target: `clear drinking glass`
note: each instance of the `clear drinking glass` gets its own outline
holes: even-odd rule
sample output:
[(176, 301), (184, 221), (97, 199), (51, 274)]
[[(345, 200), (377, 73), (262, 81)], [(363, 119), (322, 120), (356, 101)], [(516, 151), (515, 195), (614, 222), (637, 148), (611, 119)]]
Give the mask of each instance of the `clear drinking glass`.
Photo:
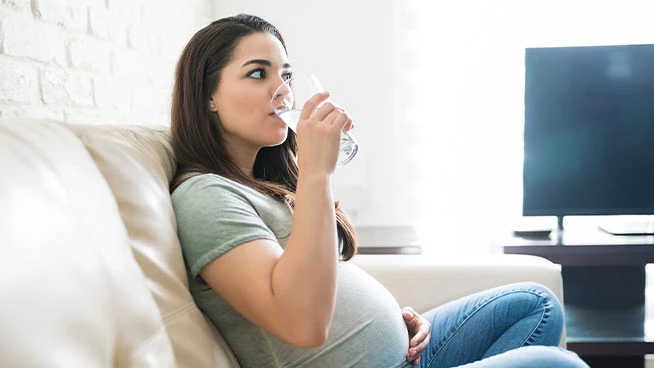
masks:
[[(294, 77), (281, 84), (274, 93), (271, 103), (274, 112), (295, 132), (305, 102), (311, 97), (316, 94), (324, 91), (315, 75), (311, 74), (303, 77)], [(351, 161), (358, 151), (358, 144), (350, 132), (342, 131), (341, 136), (339, 155), (337, 165), (342, 166)]]

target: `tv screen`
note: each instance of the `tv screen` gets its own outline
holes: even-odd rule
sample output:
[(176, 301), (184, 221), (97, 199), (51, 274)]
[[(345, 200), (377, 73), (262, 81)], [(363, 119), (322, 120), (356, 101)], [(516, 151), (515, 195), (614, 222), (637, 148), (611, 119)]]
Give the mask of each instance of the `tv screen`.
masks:
[(527, 48), (525, 54), (525, 109), (523, 187), (523, 215), (528, 216), (602, 215), (654, 215), (654, 45), (619, 45), (612, 46), (555, 47), (551, 48)]

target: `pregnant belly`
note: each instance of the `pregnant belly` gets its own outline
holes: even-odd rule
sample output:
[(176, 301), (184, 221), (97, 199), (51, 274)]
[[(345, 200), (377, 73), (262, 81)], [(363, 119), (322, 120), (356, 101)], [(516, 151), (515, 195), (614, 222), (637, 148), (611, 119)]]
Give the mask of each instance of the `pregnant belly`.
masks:
[(353, 264), (340, 263), (336, 308), (330, 329), (328, 340), (325, 345), (315, 349), (308, 349), (292, 358), (287, 362), (289, 366), (312, 367), (410, 367), (405, 358), (408, 348), (408, 333), (398, 304), (391, 294), (373, 278)]

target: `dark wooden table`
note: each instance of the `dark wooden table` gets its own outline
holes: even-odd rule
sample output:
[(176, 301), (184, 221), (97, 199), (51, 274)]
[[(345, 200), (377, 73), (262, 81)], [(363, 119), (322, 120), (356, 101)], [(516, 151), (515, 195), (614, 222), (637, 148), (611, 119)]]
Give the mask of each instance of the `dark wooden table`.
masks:
[(527, 254), (540, 256), (562, 265), (568, 349), (576, 352), (594, 368), (601, 367), (643, 368), (645, 354), (654, 354), (654, 301), (646, 297), (647, 283), (646, 265), (654, 262), (654, 236), (614, 236), (595, 229), (584, 228), (580, 229), (567, 229), (561, 233), (556, 232), (548, 239), (536, 239), (508, 237), (501, 243), (505, 254)]

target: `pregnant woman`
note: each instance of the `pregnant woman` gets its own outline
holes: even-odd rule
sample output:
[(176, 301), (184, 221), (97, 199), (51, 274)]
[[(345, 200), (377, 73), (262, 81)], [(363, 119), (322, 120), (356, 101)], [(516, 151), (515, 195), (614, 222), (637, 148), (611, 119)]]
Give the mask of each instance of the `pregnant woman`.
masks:
[[(371, 276), (347, 261), (357, 252), (353, 226), (333, 199), (330, 178), (336, 167), (341, 131), (353, 129), (352, 119), (344, 109), (328, 101), (329, 93), (316, 94), (304, 106), (295, 135), (273, 111), (269, 103), (276, 88), (293, 74), (283, 39), (275, 26), (256, 16), (240, 15), (215, 21), (195, 34), (183, 51), (177, 67), (172, 106), (172, 139), (179, 170), (172, 184), (172, 197), (192, 294), (199, 307), (220, 330), (242, 367), (408, 367), (415, 364), (425, 367), (448, 367), (468, 364), (473, 367), (586, 367), (576, 354), (557, 348), (563, 325), (561, 306), (546, 288), (535, 284), (514, 284), (476, 294), (437, 308), (420, 317), (409, 307), (401, 309), (390, 293)], [(330, 53), (329, 43), (321, 45), (323, 53)]]

